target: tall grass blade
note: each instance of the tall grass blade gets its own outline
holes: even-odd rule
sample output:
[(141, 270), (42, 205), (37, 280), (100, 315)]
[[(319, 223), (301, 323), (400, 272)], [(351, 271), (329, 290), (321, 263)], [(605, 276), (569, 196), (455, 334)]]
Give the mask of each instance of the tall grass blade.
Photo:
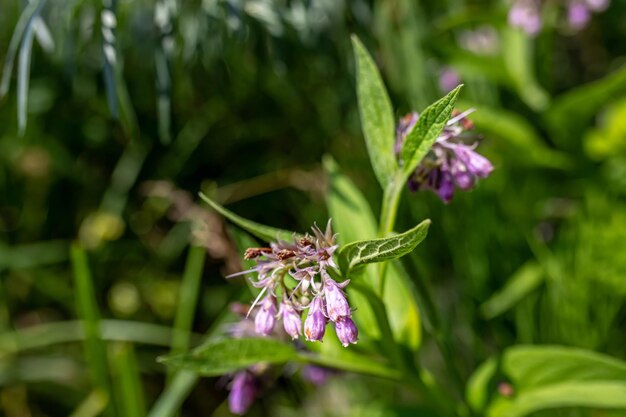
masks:
[(3, 69), (2, 78), (0, 82), (0, 98), (4, 97), (8, 92), (10, 85), (10, 80), (15, 59), (26, 29), (31, 25), (35, 17), (40, 11), (46, 0), (40, 0), (38, 1), (34, 1), (28, 4), (20, 16), (12, 35), (6, 55)]
[[(107, 369), (107, 363), (106, 348), (101, 336), (100, 325), (100, 316), (94, 291), (93, 282), (85, 250), (77, 244), (72, 244), (70, 255), (73, 269), (74, 284), (76, 289), (76, 299), (78, 316), (83, 319), (83, 328), (85, 335), (84, 347), (86, 360), (91, 374), (92, 381), (95, 387), (100, 389), (110, 396), (110, 386)], [(109, 408), (107, 415), (112, 415)]]
[(17, 86), (18, 125), (18, 132), (21, 137), (24, 134), (26, 127), (28, 96), (28, 90), (30, 78), (30, 67), (32, 51), (32, 47), (34, 36), (34, 25), (35, 19), (31, 19), (27, 26), (21, 43), (18, 61)]
[(134, 351), (132, 344), (122, 344), (114, 345), (110, 351), (111, 360), (116, 382), (115, 386), (116, 390), (116, 401), (120, 406), (120, 413), (125, 417), (145, 417), (146, 411), (144, 400), (144, 393), (141, 382), (141, 378)]

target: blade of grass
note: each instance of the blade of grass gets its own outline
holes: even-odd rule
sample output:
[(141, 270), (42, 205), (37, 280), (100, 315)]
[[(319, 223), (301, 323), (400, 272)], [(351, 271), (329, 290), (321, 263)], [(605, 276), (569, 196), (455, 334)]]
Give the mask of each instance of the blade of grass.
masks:
[(116, 120), (119, 116), (118, 101), (116, 90), (115, 67), (117, 63), (115, 28), (117, 23), (115, 13), (115, 1), (103, 1), (104, 6), (101, 12), (102, 51), (103, 61), (103, 74), (106, 91), (107, 101), (112, 115)]
[(120, 405), (120, 411), (123, 416), (128, 417), (142, 417), (146, 415), (146, 410), (144, 400), (144, 393), (141, 382), (141, 378), (135, 356), (132, 344), (125, 343), (113, 345), (110, 350), (110, 356), (116, 382), (115, 387), (116, 399), (116, 403)]
[[(83, 330), (85, 334), (85, 339), (84, 344), (86, 361), (88, 365), (94, 386), (102, 390), (108, 395), (110, 394), (110, 385), (107, 370), (107, 361), (105, 345), (101, 337), (100, 326), (100, 317), (94, 290), (92, 278), (88, 263), (87, 255), (84, 249), (77, 244), (73, 244), (71, 248), (70, 254), (73, 270), (74, 283), (76, 290), (77, 313), (79, 317), (83, 319)], [(104, 415), (113, 415), (111, 407), (107, 407), (107, 413)]]
[(195, 372), (189, 371), (178, 371), (162, 394), (160, 395), (150, 411), (147, 417), (173, 417), (179, 409), (198, 381), (199, 377)]
[[(199, 375), (191, 371), (178, 371), (158, 398), (150, 410), (148, 417), (172, 417), (176, 415), (185, 399), (186, 399), (199, 379)], [(221, 330), (226, 323), (233, 320), (233, 313), (226, 309), (220, 314), (207, 332), (202, 344), (207, 343), (213, 340), (221, 334)]]
[[(30, 77), (30, 68), (34, 35), (34, 25), (35, 19), (31, 19), (28, 24), (24, 33), (20, 48), (18, 60), (17, 87), (18, 126), (18, 132), (20, 136), (24, 135), (26, 127), (28, 96), (28, 92)], [(37, 11), (34, 16), (37, 16)]]
[(40, 10), (45, 2), (44, 0), (30, 2), (24, 9), (14, 29), (6, 55), (3, 70), (2, 79), (0, 83), (0, 98), (4, 97), (7, 93), (9, 89), (11, 76), (14, 63), (16, 56), (26, 30), (32, 23), (33, 20)]
[(175, 320), (171, 351), (171, 355), (182, 353), (189, 349), (189, 336), (193, 323), (193, 318), (197, 303), (200, 284), (204, 265), (206, 251), (203, 247), (191, 245), (189, 250), (180, 291), (180, 295)]
[[(85, 341), (84, 322), (76, 320), (30, 326), (16, 331), (0, 333), (0, 359), (8, 355), (32, 349), (45, 348), (52, 345)], [(173, 332), (171, 328), (159, 325), (125, 320), (100, 320), (99, 325), (101, 338), (106, 341), (130, 342), (156, 346), (167, 347), (171, 346)], [(193, 343), (200, 341), (201, 335), (195, 333), (191, 335)], [(4, 314), (1, 309), (0, 317), (4, 320)], [(7, 304), (0, 304), (2, 306)]]
[(91, 392), (79, 405), (69, 417), (95, 417), (101, 415), (103, 411), (106, 407), (108, 403), (108, 395), (104, 391), (97, 389)]

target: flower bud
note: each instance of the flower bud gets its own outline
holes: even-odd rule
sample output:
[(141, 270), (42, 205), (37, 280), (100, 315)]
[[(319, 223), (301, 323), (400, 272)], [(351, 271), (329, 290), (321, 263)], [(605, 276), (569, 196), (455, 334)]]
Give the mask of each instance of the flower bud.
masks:
[(323, 312), (323, 302), (321, 296), (317, 296), (311, 303), (308, 314), (304, 324), (304, 333), (307, 341), (320, 341), (324, 338), (326, 323), (326, 319)]
[(324, 291), (328, 316), (332, 321), (336, 321), (341, 317), (348, 317), (352, 314), (346, 298), (338, 284), (332, 278), (326, 278), (324, 282)]
[(342, 345), (346, 347), (350, 344), (356, 344), (358, 340), (358, 331), (354, 323), (351, 318), (347, 317), (341, 317), (335, 323), (335, 330), (338, 338)]
[(270, 335), (272, 332), (275, 324), (276, 318), (276, 301), (273, 295), (268, 295), (263, 301), (256, 315), (255, 320), (255, 329), (258, 334), (266, 336)]
[(296, 311), (291, 304), (286, 303), (282, 303), (281, 306), (283, 325), (286, 333), (290, 335), (292, 339), (297, 339), (302, 333), (302, 323), (300, 315)]
[(233, 380), (228, 400), (229, 409), (233, 414), (240, 415), (245, 414), (254, 401), (256, 394), (256, 383), (253, 375), (246, 371), (244, 371), (236, 374)]

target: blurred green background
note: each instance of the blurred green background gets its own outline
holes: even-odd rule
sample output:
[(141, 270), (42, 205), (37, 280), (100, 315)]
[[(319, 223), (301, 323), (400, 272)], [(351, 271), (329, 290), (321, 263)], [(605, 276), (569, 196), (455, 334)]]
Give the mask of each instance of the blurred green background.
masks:
[[(616, 1), (579, 33), (568, 29), (556, 1), (544, 8), (544, 30), (534, 39), (506, 25), (509, 3), (492, 1), (239, 0), (175, 1), (4, 0), (0, 5), (0, 54), (5, 94), (0, 104), (0, 412), (7, 416), (89, 416), (93, 415), (150, 416), (181, 415), (227, 415), (225, 381), (168, 375), (155, 358), (171, 351), (183, 351), (220, 323), (229, 303), (246, 294), (243, 282), (225, 282), (224, 275), (238, 270), (240, 254), (228, 225), (198, 201), (197, 192), (202, 189), (242, 216), (282, 228), (303, 231), (326, 220), (323, 156), (330, 153), (377, 209), (382, 194), (372, 174), (359, 126), (350, 35), (355, 32), (371, 51), (383, 74), (399, 118), (411, 110), (419, 111), (445, 93), (439, 83), (442, 72), (453, 70), (464, 84), (460, 107), (476, 107), (472, 119), (482, 137), (481, 150), (495, 163), (495, 172), (470, 193), (459, 193), (448, 206), (429, 193), (405, 194), (398, 222), (402, 230), (427, 217), (433, 220), (428, 239), (411, 255), (410, 270), (431, 282), (457, 349), (456, 359), (465, 379), (483, 360), (515, 343), (576, 345), (625, 359), (626, 233), (626, 44), (626, 2)], [(376, 382), (344, 376), (320, 390), (285, 376), (251, 411), (251, 415), (421, 415), (401, 408), (412, 399)], [(442, 374), (442, 362), (426, 334), (421, 361), (436, 375)], [(588, 415), (575, 409), (562, 415)]]

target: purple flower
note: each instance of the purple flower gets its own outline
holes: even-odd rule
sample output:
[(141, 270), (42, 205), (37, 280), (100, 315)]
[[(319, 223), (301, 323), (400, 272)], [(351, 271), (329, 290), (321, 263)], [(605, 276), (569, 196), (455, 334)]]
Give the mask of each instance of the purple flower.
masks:
[(586, 4), (590, 10), (598, 12), (601, 11), (605, 10), (609, 5), (610, 1), (608, 0), (586, 0)]
[(321, 296), (318, 296), (313, 299), (309, 308), (308, 315), (304, 324), (304, 333), (307, 341), (320, 341), (324, 338), (326, 323), (326, 319), (323, 310), (323, 301)]
[(341, 286), (330, 277), (326, 277), (324, 281), (324, 293), (326, 300), (326, 305), (328, 316), (332, 321), (336, 321), (341, 317), (351, 317), (351, 310), (346, 298), (342, 290), (343, 286), (347, 285), (347, 281), (341, 284)]
[(442, 170), (440, 181), (438, 185), (438, 190), (437, 192), (439, 196), (445, 203), (449, 203), (452, 199), (454, 194), (454, 178), (449, 170), (449, 169)]
[(262, 302), (260, 308), (257, 312), (255, 319), (255, 329), (258, 334), (262, 335), (267, 336), (271, 334), (275, 325), (277, 311), (276, 308), (276, 298), (272, 295), (268, 295)]
[(358, 340), (358, 331), (354, 323), (351, 318), (347, 317), (340, 317), (335, 323), (335, 330), (338, 338), (342, 345), (346, 347), (350, 344), (356, 344)]
[(249, 371), (241, 371), (235, 375), (231, 385), (230, 393), (228, 399), (229, 409), (233, 414), (240, 415), (245, 414), (252, 404), (257, 394), (257, 385), (254, 377)]
[[(408, 187), (412, 192), (429, 189), (435, 192), (446, 203), (451, 202), (456, 187), (464, 191), (470, 191), (476, 184), (478, 178), (486, 178), (493, 170), (493, 166), (490, 161), (475, 151), (476, 145), (469, 145), (462, 142), (465, 132), (473, 128), (473, 124), (466, 118), (469, 111), (461, 114), (455, 111), (430, 151), (414, 172), (407, 183)], [(396, 142), (395, 147), (398, 158), (406, 136), (419, 117), (416, 113), (411, 113), (401, 119), (396, 130)]]
[(534, 0), (517, 0), (510, 9), (508, 15), (508, 21), (511, 26), (520, 28), (530, 35), (533, 36), (539, 33), (542, 25), (538, 3)]
[(568, 6), (568, 13), (567, 13), (569, 25), (574, 29), (577, 30), (583, 29), (587, 24), (591, 18), (591, 14), (589, 8), (585, 3), (578, 1), (573, 1)]
[[(294, 340), (303, 334), (301, 312), (309, 309), (304, 325), (304, 332), (308, 341), (322, 341), (328, 316), (333, 322), (343, 317), (351, 318), (352, 312), (343, 290), (348, 284), (348, 280), (338, 284), (331, 276), (330, 271), (336, 276), (341, 274), (333, 259), (334, 253), (337, 249), (336, 236), (332, 231), (330, 219), (323, 232), (317, 225), (312, 227), (313, 235), (294, 235), (293, 242), (271, 242), (268, 247), (250, 248), (245, 251), (244, 259), (253, 260), (256, 264), (252, 269), (231, 275), (235, 276), (256, 273), (256, 280), (251, 280), (252, 286), (263, 289), (247, 313), (253, 313), (255, 332), (266, 336), (272, 334), (278, 315), (282, 321), (285, 332)], [(257, 309), (257, 302), (265, 293), (269, 294), (259, 304)], [(280, 302), (280, 308), (277, 315), (277, 302)], [(242, 334), (241, 329), (236, 328), (237, 334)]]
[(482, 178), (486, 178), (493, 170), (493, 166), (490, 161), (481, 155), (474, 151), (472, 147), (461, 144), (457, 144), (449, 147), (456, 153), (457, 161), (461, 161), (466, 167), (468, 172), (473, 175)]
[(328, 379), (328, 378), (337, 373), (334, 369), (327, 368), (314, 365), (307, 365), (302, 368), (302, 377), (306, 380), (318, 386), (324, 385)]
[(297, 339), (302, 333), (302, 323), (301, 318), (294, 308), (290, 303), (286, 302), (281, 303), (281, 308), (283, 324), (285, 330), (287, 334), (291, 336), (292, 339)]
[(439, 86), (442, 91), (446, 93), (450, 92), (455, 88), (461, 83), (461, 79), (457, 71), (450, 67), (446, 67), (440, 72), (439, 77)]

